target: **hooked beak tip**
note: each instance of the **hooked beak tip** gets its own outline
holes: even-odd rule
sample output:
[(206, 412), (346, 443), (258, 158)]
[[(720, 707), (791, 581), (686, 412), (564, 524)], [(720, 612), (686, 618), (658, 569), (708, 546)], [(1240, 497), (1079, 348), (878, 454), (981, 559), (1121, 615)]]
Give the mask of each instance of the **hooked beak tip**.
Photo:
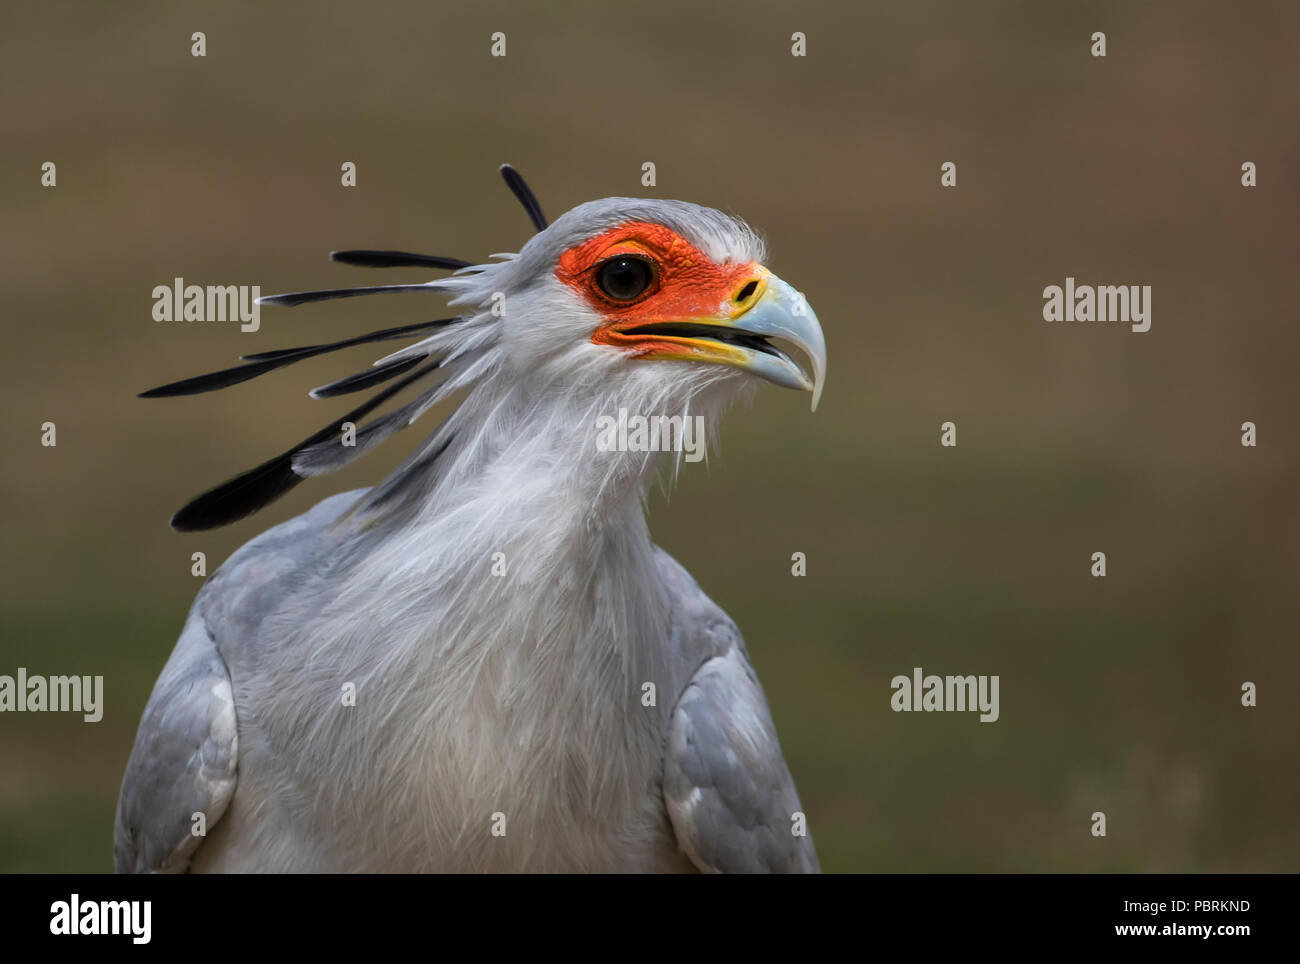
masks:
[(775, 275), (768, 274), (766, 290), (754, 307), (735, 319), (735, 327), (744, 332), (787, 341), (806, 356), (806, 367), (783, 355), (784, 362), (773, 368), (768, 357), (759, 359), (750, 369), (760, 376), (789, 388), (801, 388), (812, 393), (811, 409), (815, 411), (820, 401), (825, 379), (826, 354), (824, 337), (816, 315), (802, 294)]

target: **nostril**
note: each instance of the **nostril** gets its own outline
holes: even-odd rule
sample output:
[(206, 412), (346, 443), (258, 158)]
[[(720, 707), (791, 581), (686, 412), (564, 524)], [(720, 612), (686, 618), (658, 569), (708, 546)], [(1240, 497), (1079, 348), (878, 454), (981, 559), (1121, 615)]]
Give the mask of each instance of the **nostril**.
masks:
[(734, 300), (738, 303), (742, 303), (754, 294), (759, 283), (755, 280), (751, 280), (737, 293)]

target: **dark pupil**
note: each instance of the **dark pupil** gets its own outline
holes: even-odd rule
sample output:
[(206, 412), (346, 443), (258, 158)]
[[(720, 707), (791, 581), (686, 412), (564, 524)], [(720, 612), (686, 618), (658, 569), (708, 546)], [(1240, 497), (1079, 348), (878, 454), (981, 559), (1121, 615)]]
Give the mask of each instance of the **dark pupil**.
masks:
[(600, 270), (598, 279), (602, 291), (611, 298), (617, 300), (629, 300), (641, 294), (649, 285), (651, 278), (650, 268), (642, 260), (635, 258), (616, 258), (606, 263)]

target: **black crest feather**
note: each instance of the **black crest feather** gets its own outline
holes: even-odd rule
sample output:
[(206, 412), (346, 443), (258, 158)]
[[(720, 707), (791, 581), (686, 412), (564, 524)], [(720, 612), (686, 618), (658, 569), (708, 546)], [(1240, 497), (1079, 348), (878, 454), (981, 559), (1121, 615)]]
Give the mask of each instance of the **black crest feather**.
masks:
[(448, 318), (376, 331), (334, 343), (277, 350), (242, 356), (246, 364), (180, 380), (142, 392), (138, 397), (146, 398), (171, 397), (204, 393), (235, 385), (302, 360), (360, 344), (414, 336), (446, 325), (458, 319)]
[[(328, 398), (392, 382), (369, 400), (281, 454), (192, 499), (173, 516), (171, 526), (180, 531), (208, 530), (242, 519), (283, 496), (306, 477), (293, 469), (295, 456), (301, 456), (301, 471), (311, 474), (332, 471), (412, 422), (426, 409), (441, 399), (453, 381), (434, 387), (400, 409), (372, 421), (358, 433), (366, 443), (341, 455), (329, 448), (347, 422), (356, 422), (404, 389), (441, 368), (443, 358), (424, 354), (393, 360), (320, 386), (311, 393), (314, 398)], [(147, 398), (196, 394), (231, 386), (311, 357), (362, 344), (417, 336), (461, 320), (451, 317), (374, 331), (335, 342), (266, 351), (242, 356), (244, 364), (174, 382), (140, 393)], [(416, 267), (449, 270), (483, 270), (461, 259), (393, 250), (354, 249), (331, 252), (333, 261), (365, 267)], [(374, 294), (438, 290), (426, 284), (392, 284), (291, 293), (261, 297), (259, 304), (287, 306)], [(374, 504), (390, 499), (416, 471), (425, 469), (448, 447), (449, 437), (393, 475), (372, 493)], [(500, 173), (538, 231), (544, 230), (548, 223), (533, 192), (512, 165), (501, 166)]]
[(521, 175), (510, 164), (505, 164), (500, 167), (500, 172), (506, 183), (525, 209), (537, 231), (542, 231), (547, 227), (548, 223), (535, 196)]
[(202, 531), (235, 522), (257, 511), (280, 498), (303, 480), (292, 468), (292, 458), (298, 451), (329, 440), (340, 434), (344, 423), (357, 421), (412, 383), (436, 370), (439, 363), (435, 360), (421, 367), (283, 453), (196, 497), (174, 514), (170, 526), (179, 531)]
[(471, 263), (460, 259), (387, 250), (358, 250), (331, 251), (331, 259), (341, 263), (369, 267), (394, 267), (417, 266), (457, 270), (461, 268), (472, 267)]

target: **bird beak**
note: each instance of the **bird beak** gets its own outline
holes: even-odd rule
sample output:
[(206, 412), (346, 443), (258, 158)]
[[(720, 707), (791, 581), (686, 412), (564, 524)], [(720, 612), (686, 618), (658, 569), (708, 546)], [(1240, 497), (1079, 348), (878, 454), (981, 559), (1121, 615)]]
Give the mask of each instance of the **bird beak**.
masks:
[[(762, 378), (784, 387), (812, 391), (811, 409), (816, 410), (824, 384), (826, 368), (826, 349), (823, 333), (816, 315), (802, 294), (776, 276), (768, 273), (765, 278), (765, 290), (751, 308), (731, 320), (730, 327), (742, 334), (756, 336), (763, 340), (761, 349), (748, 351), (749, 357), (739, 366)], [(811, 367), (811, 376), (787, 354), (776, 346), (766, 343), (766, 338), (777, 338), (788, 342), (806, 355)]]
[[(714, 315), (617, 325), (613, 331), (619, 343), (638, 348), (637, 357), (646, 358), (705, 361), (739, 368), (783, 387), (812, 392), (812, 410), (817, 408), (825, 380), (826, 354), (824, 338), (818, 319), (802, 294), (761, 266)], [(767, 341), (771, 338), (783, 340), (806, 355), (811, 373), (794, 360), (784, 349)]]

